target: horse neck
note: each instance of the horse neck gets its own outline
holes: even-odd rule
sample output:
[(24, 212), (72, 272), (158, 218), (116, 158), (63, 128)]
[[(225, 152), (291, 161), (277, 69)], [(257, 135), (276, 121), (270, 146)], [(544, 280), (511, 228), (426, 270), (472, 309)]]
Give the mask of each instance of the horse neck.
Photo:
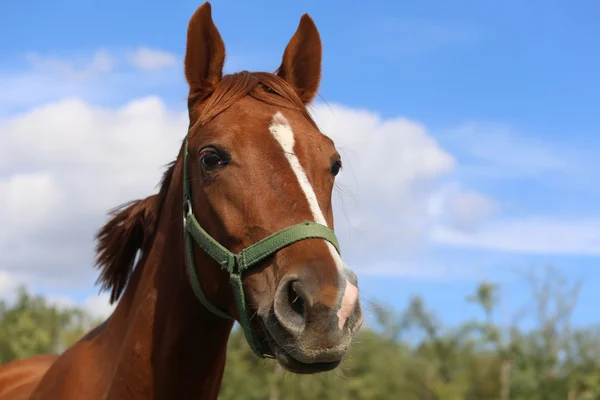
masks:
[[(161, 212), (156, 234), (151, 246), (140, 259), (128, 286), (107, 327), (104, 336), (113, 339), (116, 358), (108, 398), (150, 398), (217, 399), (225, 364), (226, 345), (234, 322), (216, 316), (208, 311), (193, 294), (185, 268), (183, 231), (181, 217), (181, 165), (175, 171), (171, 185)], [(197, 265), (206, 265), (209, 258), (197, 257)], [(132, 388), (136, 388), (132, 396)]]

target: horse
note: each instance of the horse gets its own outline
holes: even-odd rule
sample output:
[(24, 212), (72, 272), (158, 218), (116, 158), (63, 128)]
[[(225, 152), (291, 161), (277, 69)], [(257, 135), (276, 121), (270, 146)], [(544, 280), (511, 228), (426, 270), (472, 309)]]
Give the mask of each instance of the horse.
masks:
[(363, 320), (356, 274), (343, 262), (334, 230), (332, 190), (343, 163), (332, 139), (321, 132), (307, 109), (315, 97), (321, 81), (322, 44), (318, 30), (310, 15), (304, 14), (283, 53), (282, 62), (275, 72), (240, 72), (224, 75), (225, 45), (212, 17), (211, 5), (207, 2), (196, 9), (188, 24), (183, 71), (190, 90), (187, 99), (189, 126), (175, 160), (168, 164), (155, 195), (124, 204), (110, 211), (110, 220), (97, 232), (96, 265), (102, 290), (110, 291), (110, 301), (117, 306), (108, 318), (59, 355), (42, 355), (0, 366), (0, 400), (31, 399), (217, 399), (222, 381), (228, 340), (236, 320), (243, 330), (248, 344), (257, 357), (274, 359), (282, 368), (296, 374), (315, 374), (338, 368)]

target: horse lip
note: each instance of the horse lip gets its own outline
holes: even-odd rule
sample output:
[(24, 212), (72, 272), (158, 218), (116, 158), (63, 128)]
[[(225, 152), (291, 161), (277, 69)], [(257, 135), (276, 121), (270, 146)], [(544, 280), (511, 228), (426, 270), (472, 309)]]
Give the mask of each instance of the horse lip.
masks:
[(302, 374), (311, 374), (329, 371), (334, 369), (340, 365), (341, 360), (322, 362), (309, 363), (298, 360), (293, 354), (288, 351), (282, 346), (268, 327), (268, 323), (262, 320), (263, 330), (268, 347), (273, 356), (283, 368), (293, 373)]
[(279, 365), (290, 372), (298, 374), (311, 374), (320, 373), (333, 370), (340, 365), (341, 360), (329, 362), (305, 363), (297, 359), (280, 345), (265, 327), (265, 334), (269, 348), (274, 357), (277, 361)]

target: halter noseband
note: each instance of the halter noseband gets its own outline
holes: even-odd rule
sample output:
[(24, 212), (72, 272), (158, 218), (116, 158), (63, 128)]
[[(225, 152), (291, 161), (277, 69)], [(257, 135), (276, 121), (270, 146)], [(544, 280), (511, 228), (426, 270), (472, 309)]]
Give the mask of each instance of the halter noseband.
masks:
[(187, 170), (188, 140), (186, 136), (183, 158), (183, 219), (185, 242), (185, 252), (186, 264), (192, 288), (199, 301), (210, 311), (220, 317), (227, 319), (234, 319), (229, 313), (212, 304), (206, 297), (201, 286), (195, 265), (193, 253), (194, 242), (224, 269), (229, 273), (229, 281), (232, 286), (241, 325), (248, 343), (255, 354), (260, 357), (265, 358), (269, 357), (263, 346), (250, 327), (249, 312), (242, 283), (242, 274), (247, 270), (258, 265), (262, 261), (282, 249), (298, 241), (315, 238), (323, 239), (331, 243), (340, 254), (339, 243), (333, 231), (329, 227), (313, 222), (307, 221), (286, 228), (275, 233), (235, 254), (228, 250), (206, 232), (201, 226), (192, 211), (192, 200)]

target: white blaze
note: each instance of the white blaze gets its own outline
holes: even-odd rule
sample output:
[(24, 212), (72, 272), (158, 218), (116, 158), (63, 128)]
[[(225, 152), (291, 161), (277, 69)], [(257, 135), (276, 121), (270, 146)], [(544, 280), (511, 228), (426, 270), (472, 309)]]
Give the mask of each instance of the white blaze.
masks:
[[(291, 168), (294, 173), (307, 200), (315, 222), (323, 225), (328, 226), (326, 220), (318, 203), (317, 197), (294, 151), (295, 137), (292, 129), (289, 123), (285, 117), (280, 111), (274, 114), (269, 130), (282, 148)], [(346, 281), (345, 291), (341, 301), (341, 305), (338, 311), (339, 328), (342, 329), (351, 314), (358, 296), (358, 289), (347, 279), (343, 273), (345, 265), (335, 248), (332, 244), (326, 241), (326, 244), (340, 274)]]

